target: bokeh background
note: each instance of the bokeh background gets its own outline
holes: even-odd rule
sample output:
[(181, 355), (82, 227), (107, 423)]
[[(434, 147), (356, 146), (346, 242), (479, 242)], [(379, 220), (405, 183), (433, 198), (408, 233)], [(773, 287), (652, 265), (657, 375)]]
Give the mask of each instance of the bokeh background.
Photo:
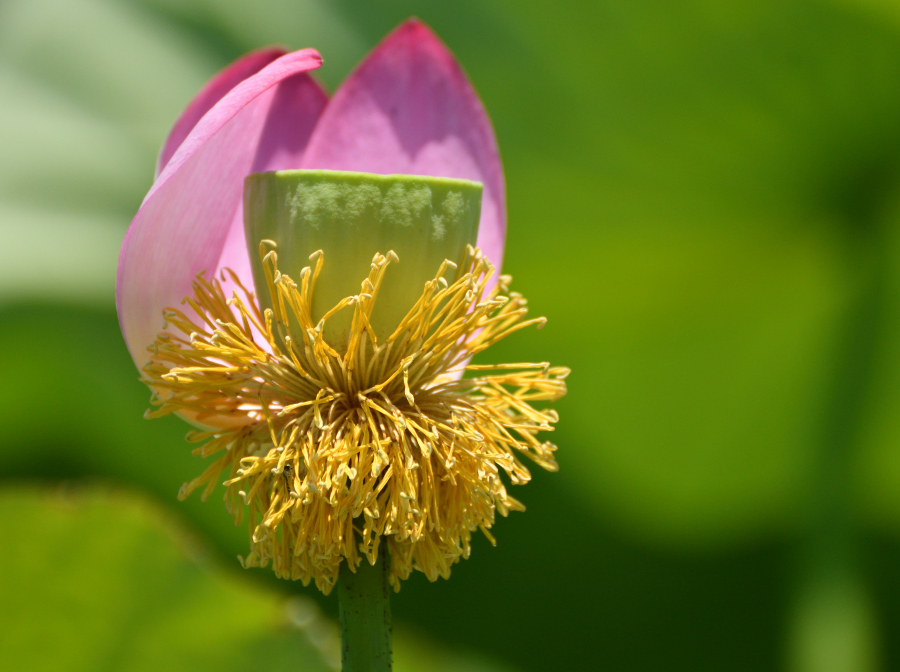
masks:
[(557, 0), (364, 1), (321, 0), (4, 0), (0, 4), (0, 566), (0, 659), (8, 670), (334, 670), (336, 600), (236, 564), (247, 542), (217, 501), (176, 503), (177, 489), (203, 467), (182, 440), (186, 429), (178, 420), (143, 421), (148, 398), (122, 342), (114, 313), (114, 272), (122, 235), (151, 182), (156, 151), (181, 108), (213, 73), (244, 52), (270, 43), (319, 48), (327, 64), (318, 74), (331, 92), (379, 38), (411, 14), (427, 21), (459, 56), (493, 119), (505, 161), (510, 212), (506, 270), (549, 325), (502, 343), (492, 357), (513, 361), (548, 360), (574, 368), (556, 436), (561, 469), (514, 493), (530, 510), (499, 521), (497, 549), (479, 539), (472, 557), (435, 585), (415, 575), (394, 599), (397, 670), (475, 671), (602, 670), (786, 670), (792, 672), (900, 671), (900, 4), (886, 0)]

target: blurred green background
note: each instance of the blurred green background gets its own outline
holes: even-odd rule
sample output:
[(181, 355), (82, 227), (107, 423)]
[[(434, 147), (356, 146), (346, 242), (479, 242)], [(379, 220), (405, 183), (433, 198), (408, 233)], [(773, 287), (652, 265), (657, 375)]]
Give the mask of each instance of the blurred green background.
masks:
[(336, 600), (237, 566), (248, 542), (217, 501), (176, 503), (178, 488), (204, 466), (188, 452), (182, 422), (142, 420), (148, 399), (119, 335), (113, 301), (116, 258), (124, 231), (151, 182), (156, 152), (175, 117), (212, 73), (248, 50), (272, 43), (320, 49), (326, 62), (319, 75), (331, 92), (380, 37), (411, 14), (427, 21), (459, 57), (492, 116), (505, 162), (510, 210), (506, 270), (549, 325), (498, 345), (490, 359), (571, 365), (570, 394), (559, 405), (560, 474), (535, 473), (534, 483), (514, 493), (530, 510), (497, 523), (497, 549), (481, 538), (449, 582), (413, 577), (393, 600), (398, 670), (785, 670), (799, 672), (900, 670), (900, 4), (886, 0), (575, 1), (149, 0), (1, 0), (0, 5), (0, 352), (4, 353), (0, 405), (0, 656), (9, 670), (334, 670)]

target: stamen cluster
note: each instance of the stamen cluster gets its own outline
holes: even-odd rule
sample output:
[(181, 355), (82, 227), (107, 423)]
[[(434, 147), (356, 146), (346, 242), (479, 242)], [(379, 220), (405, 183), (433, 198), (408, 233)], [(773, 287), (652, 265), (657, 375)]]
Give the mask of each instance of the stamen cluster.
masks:
[[(451, 564), (470, 554), (472, 533), (479, 528), (489, 539), (496, 514), (525, 508), (509, 494), (499, 473), (504, 472), (512, 484), (527, 483), (531, 475), (519, 459), (523, 456), (555, 472), (554, 445), (535, 438), (559, 419), (552, 409), (537, 409), (531, 404), (563, 397), (568, 369), (541, 364), (471, 365), (470, 357), (525, 326), (543, 324), (544, 318), (526, 319), (526, 300), (508, 289), (511, 278), (504, 276), (488, 291), (493, 266), (473, 247), (459, 268), (446, 261), (390, 336), (380, 342), (369, 321), (379, 296), (379, 289), (395, 254), (376, 255), (359, 294), (346, 298), (314, 322), (311, 304), (325, 255), (316, 252), (298, 282), (278, 271), (275, 243), (264, 240), (260, 249), (272, 308), (263, 309), (233, 273), (219, 278), (196, 277), (187, 310), (167, 310), (167, 328), (151, 347), (152, 359), (144, 369), (144, 381), (153, 390), (151, 418), (176, 413), (215, 430), (190, 432), (187, 440), (201, 444), (194, 452), (204, 457), (219, 455), (203, 474), (181, 488), (181, 498), (202, 487), (204, 500), (226, 473), (226, 505), (238, 523), (246, 512), (251, 530), (251, 552), (242, 561), (245, 567), (272, 565), (278, 577), (314, 582), (326, 594), (334, 587), (342, 561), (355, 570), (364, 555), (373, 564), (383, 541), (390, 546), (390, 580), (395, 589), (416, 568), (432, 579), (449, 576)], [(328, 321), (346, 309), (352, 311), (348, 345), (339, 351), (326, 341)], [(222, 284), (228, 277), (238, 289), (227, 299)]]

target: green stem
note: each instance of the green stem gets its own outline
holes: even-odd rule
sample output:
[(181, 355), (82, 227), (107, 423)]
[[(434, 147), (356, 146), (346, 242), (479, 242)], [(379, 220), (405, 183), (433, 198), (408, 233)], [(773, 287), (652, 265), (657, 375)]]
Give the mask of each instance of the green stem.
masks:
[(885, 232), (874, 223), (869, 227), (860, 226), (846, 246), (850, 268), (859, 285), (847, 313), (837, 353), (837, 362), (830, 402), (826, 409), (824, 427), (818, 452), (807, 539), (802, 557), (800, 582), (795, 606), (790, 669), (794, 672), (872, 672), (879, 668), (877, 625), (873, 604), (858, 557), (859, 540), (853, 515), (853, 480), (855, 453), (859, 448), (874, 379), (877, 373), (877, 357), (884, 328), (885, 284), (889, 261), (886, 250)]
[(339, 615), (342, 645), (342, 668), (344, 672), (386, 672), (392, 670), (391, 635), (391, 622), (388, 577), (387, 543), (382, 542), (380, 546), (376, 564), (372, 566), (364, 558), (354, 574), (343, 562), (338, 583)]

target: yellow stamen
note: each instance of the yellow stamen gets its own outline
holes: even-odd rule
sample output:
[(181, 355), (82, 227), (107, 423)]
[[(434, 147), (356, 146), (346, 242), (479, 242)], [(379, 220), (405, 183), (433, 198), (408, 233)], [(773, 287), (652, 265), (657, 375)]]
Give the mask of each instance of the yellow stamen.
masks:
[[(251, 533), (251, 554), (241, 560), (245, 567), (272, 565), (277, 576), (314, 582), (326, 594), (334, 587), (342, 560), (357, 568), (363, 554), (373, 563), (382, 540), (390, 545), (390, 581), (396, 590), (414, 568), (432, 579), (449, 576), (451, 564), (470, 554), (471, 534), (479, 528), (490, 541), (495, 515), (525, 508), (507, 493), (501, 472), (515, 485), (531, 480), (523, 455), (545, 469), (556, 470), (555, 446), (536, 437), (558, 420), (555, 411), (535, 408), (531, 404), (563, 397), (568, 369), (541, 364), (466, 365), (472, 355), (521, 328), (544, 320), (525, 320), (525, 299), (508, 291), (510, 279), (504, 275), (492, 290), (486, 290), (493, 268), (477, 249), (469, 248), (452, 284), (441, 277), (454, 265), (446, 263), (425, 287), (420, 299), (385, 342), (378, 342), (369, 322), (376, 301), (391, 300), (377, 293), (395, 254), (376, 255), (359, 295), (343, 300), (317, 322), (312, 321), (312, 297), (325, 257), (317, 252), (301, 274), (300, 285), (278, 271), (275, 244), (264, 240), (260, 247), (272, 308), (261, 313), (256, 299), (228, 272), (239, 289), (227, 300), (220, 280), (198, 277), (186, 302), (199, 318), (173, 308), (166, 311), (168, 331), (158, 335), (142, 380), (153, 390), (151, 418), (179, 412), (216, 430), (189, 434), (189, 441), (206, 442), (194, 452), (205, 457), (223, 452), (200, 476), (181, 488), (181, 499), (201, 487), (205, 499), (226, 473), (226, 504), (238, 523), (247, 511)], [(337, 352), (325, 339), (325, 322), (339, 310), (354, 311), (346, 352)], [(476, 377), (456, 379), (451, 373), (467, 369)]]

